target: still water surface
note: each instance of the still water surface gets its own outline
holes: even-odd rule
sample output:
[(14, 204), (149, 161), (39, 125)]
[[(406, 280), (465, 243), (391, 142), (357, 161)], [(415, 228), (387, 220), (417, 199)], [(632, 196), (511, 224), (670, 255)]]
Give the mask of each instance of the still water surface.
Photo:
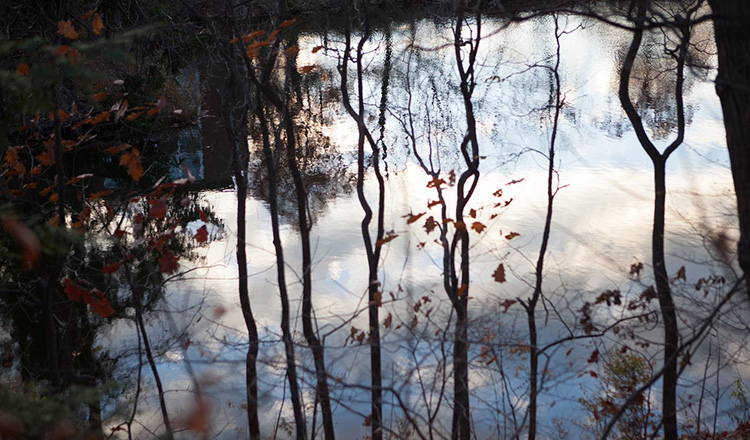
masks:
[[(514, 433), (513, 417), (523, 421), (528, 396), (526, 361), (522, 348), (527, 327), (523, 310), (516, 305), (506, 311), (502, 301), (530, 296), (546, 208), (547, 158), (551, 133), (550, 92), (555, 93), (549, 66), (555, 65), (555, 19), (543, 17), (510, 27), (488, 18), (484, 23), (474, 97), (482, 158), (480, 182), (469, 206), (487, 228), (480, 233), (472, 231), (470, 314), (472, 321), (472, 416), (479, 438), (502, 438)], [(365, 96), (371, 129), (383, 140), (386, 175), (386, 229), (398, 235), (384, 250), (381, 274), (386, 301), (380, 316), (392, 315), (393, 323), (383, 334), (385, 382), (420, 413), (437, 400), (428, 390), (444, 351), (450, 354), (450, 343), (443, 341), (451, 309), (442, 287), (442, 249), (422, 227), (423, 219), (408, 225), (404, 215), (424, 212), (436, 195), (416, 157), (430, 158), (445, 172), (463, 169), (458, 149), (465, 126), (449, 21), (392, 22), (377, 29), (367, 47)], [(560, 67), (564, 104), (557, 141), (557, 193), (544, 277), (545, 301), (537, 316), (542, 346), (580, 331), (579, 308), (607, 289), (619, 289), (627, 299), (637, 297), (651, 281), (649, 260), (653, 204), (652, 165), (636, 139), (617, 98), (618, 69), (630, 36), (605, 25), (572, 17), (560, 17)], [(327, 49), (312, 54), (310, 49), (324, 43), (323, 33), (301, 33), (298, 65), (316, 64), (303, 89), (309, 124), (317, 129), (316, 146), (307, 163), (313, 219), (313, 295), (319, 332), (325, 339), (328, 366), (334, 380), (335, 417), (340, 438), (359, 438), (368, 432), (362, 421), (369, 411), (368, 392), (353, 386), (369, 384), (368, 350), (349, 338), (353, 327), (366, 328), (366, 257), (359, 229), (363, 213), (355, 193), (357, 129), (339, 103), (337, 56), (343, 37), (336, 30), (326, 33)], [(236, 236), (236, 197), (234, 191), (218, 189), (201, 193), (227, 225), (225, 233), (207, 249), (204, 263), (170, 288), (160, 313), (154, 315), (149, 328), (165, 354), (159, 366), (168, 391), (168, 405), (175, 415), (192, 407), (195, 379), (213, 403), (215, 434), (225, 439), (245, 435), (244, 396), (245, 331), (237, 297)], [(699, 278), (712, 274), (732, 275), (710, 247), (710, 234), (735, 236), (734, 201), (719, 102), (714, 91), (711, 69), (690, 69), (685, 98), (688, 125), (684, 143), (667, 162), (667, 269), (671, 276), (685, 265), (687, 282), (674, 285), (685, 332), (707, 312), (716, 297), (697, 295), (691, 285)], [(292, 420), (290, 403), (283, 401), (285, 380), (279, 325), (280, 308), (269, 213), (260, 177), (247, 206), (251, 302), (262, 336), (260, 384), (263, 434), (285, 436), (283, 424)], [(590, 375), (601, 367), (587, 362), (592, 351), (629, 345), (659, 367), (658, 348), (638, 348), (631, 339), (611, 333), (603, 338), (565, 343), (547, 351), (544, 386), (540, 398), (540, 430), (543, 438), (556, 438), (561, 425), (576, 439), (586, 432), (586, 413), (578, 399), (591, 399), (601, 391), (601, 383)], [(672, 74), (653, 75), (669, 63), (660, 58), (658, 34), (643, 51), (651, 54), (650, 64), (637, 65), (632, 88), (650, 134), (663, 149), (673, 139), (675, 122)], [(750, 372), (734, 361), (747, 358), (740, 340), (724, 334), (706, 339), (722, 357), (696, 358), (681, 378), (680, 406), (686, 412), (705, 370), (712, 379), (710, 395), (725, 392), (718, 411), (731, 407), (725, 391), (735, 377), (748, 378)], [(300, 246), (294, 218), (293, 190), (282, 186), (282, 233), (295, 318), (300, 314)], [(200, 129), (183, 138), (179, 149), (195, 175), (211, 181), (214, 168), (205, 162), (210, 120), (204, 118)], [(122, 320), (99, 339), (112, 352), (133, 351), (136, 330)], [(301, 323), (296, 320), (306, 405), (313, 405), (311, 358), (301, 336)], [(145, 429), (158, 429), (161, 419), (154, 400), (141, 407), (139, 419)], [(601, 327), (628, 314), (623, 309), (601, 307), (594, 316)], [(387, 395), (385, 413), (390, 429), (396, 430), (403, 413)], [(660, 332), (656, 325), (634, 326), (640, 341), (658, 341)], [(479, 349), (485, 343), (501, 355), (488, 366)], [(369, 200), (378, 200), (374, 176), (368, 172), (365, 189)], [(492, 274), (501, 262), (506, 269), (507, 282), (497, 284)], [(627, 272), (636, 261), (647, 265), (638, 281)], [(712, 421), (714, 400), (711, 396), (701, 417)], [(444, 419), (438, 425), (450, 430), (449, 408), (443, 402)], [(416, 151), (404, 127), (413, 124)], [(657, 385), (648, 397), (657, 406), (659, 401)], [(694, 32), (699, 36), (712, 35), (709, 27)], [(414, 305), (423, 303), (414, 326)], [(713, 65), (713, 58), (704, 55), (703, 64)], [(435, 207), (425, 217), (440, 214)]]

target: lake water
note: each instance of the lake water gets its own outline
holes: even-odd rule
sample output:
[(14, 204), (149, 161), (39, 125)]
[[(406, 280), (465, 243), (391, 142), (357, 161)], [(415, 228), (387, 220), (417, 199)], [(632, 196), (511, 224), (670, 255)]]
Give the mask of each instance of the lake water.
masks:
[[(523, 422), (528, 402), (528, 365), (523, 347), (527, 332), (525, 313), (517, 304), (505, 310), (504, 300), (530, 297), (546, 210), (547, 158), (551, 132), (550, 93), (555, 91), (549, 68), (556, 60), (555, 20), (550, 16), (508, 26), (499, 19), (484, 19), (474, 94), (481, 158), (479, 185), (468, 206), (487, 229), (470, 232), (472, 284), (470, 290), (472, 416), (478, 438), (509, 438)], [(438, 207), (426, 207), (437, 196), (416, 156), (430, 157), (445, 173), (464, 170), (458, 147), (466, 130), (449, 20), (417, 20), (379, 24), (367, 46), (365, 96), (368, 124), (386, 146), (381, 163), (386, 176), (386, 230), (398, 236), (384, 247), (380, 276), (386, 298), (380, 317), (392, 316), (392, 326), (383, 329), (384, 381), (421, 416), (435, 410), (445, 356), (450, 360), (450, 306), (442, 286), (442, 249), (421, 226), (429, 215), (439, 216)], [(651, 283), (650, 246), (653, 211), (653, 174), (651, 162), (640, 146), (617, 98), (619, 68), (630, 34), (591, 20), (562, 16), (560, 60), (562, 107), (555, 165), (558, 189), (544, 274), (544, 300), (537, 313), (541, 347), (581, 331), (580, 308), (606, 290), (620, 289), (625, 300), (636, 298)], [(299, 119), (316, 132), (306, 163), (313, 221), (313, 300), (319, 332), (325, 342), (333, 392), (336, 427), (340, 438), (362, 438), (368, 431), (363, 419), (369, 412), (369, 393), (356, 386), (369, 384), (368, 346), (351, 340), (352, 328), (367, 328), (367, 264), (360, 229), (363, 212), (355, 192), (357, 127), (340, 105), (338, 55), (344, 38), (339, 30), (318, 31), (311, 26), (299, 35), (298, 66), (317, 65), (303, 82), (304, 106)], [(237, 293), (236, 239), (236, 196), (232, 189), (205, 189), (200, 193), (225, 223), (225, 232), (206, 249), (204, 262), (171, 286), (148, 328), (161, 354), (159, 369), (166, 387), (168, 407), (178, 420), (189, 415), (196, 381), (212, 406), (212, 436), (242, 439), (246, 430), (244, 384), (245, 331)], [(673, 285), (685, 338), (721, 297), (716, 291), (705, 296), (693, 287), (698, 279), (714, 274), (732, 277), (733, 266), (724, 264), (710, 237), (736, 238), (735, 205), (720, 106), (712, 81), (715, 71), (696, 67), (687, 71), (685, 143), (668, 159), (666, 249), (669, 276), (685, 266), (686, 279)], [(563, 343), (545, 352), (539, 419), (541, 438), (560, 438), (560, 426), (576, 438), (586, 435), (589, 415), (579, 401), (601, 396), (602, 363), (587, 362), (594, 348), (603, 353), (627, 346), (649, 360), (655, 370), (661, 365), (659, 325), (627, 322), (620, 333)], [(260, 384), (262, 433), (286, 439), (292, 418), (286, 385), (279, 325), (280, 307), (265, 179), (253, 179), (247, 210), (250, 297), (261, 332)], [(688, 424), (704, 377), (708, 377), (701, 417), (705, 429), (718, 417), (720, 426), (727, 426), (733, 380), (750, 378), (743, 332), (724, 326), (740, 324), (746, 305), (740, 301), (723, 314), (680, 379), (680, 419)], [(662, 149), (674, 138), (673, 72), (663, 57), (660, 34), (648, 37), (649, 61), (637, 66), (632, 86), (649, 132)], [(300, 331), (301, 254), (290, 178), (281, 176), (282, 230), (304, 397), (310, 426), (314, 394), (311, 356)], [(222, 145), (210, 137), (212, 120), (204, 117), (199, 128), (179, 138), (180, 157), (204, 181), (227, 181), (226, 169), (208, 160), (222, 157)], [(99, 341), (110, 353), (134, 353), (135, 327), (121, 319), (100, 336)], [(145, 432), (159, 429), (161, 416), (153, 398), (141, 404), (137, 419)], [(391, 392), (385, 395), (385, 425), (396, 433), (404, 419)], [(595, 307), (594, 319), (599, 328), (630, 314), (624, 307)], [(450, 431), (449, 399), (443, 401), (435, 426), (437, 436)], [(711, 50), (712, 29), (708, 26), (694, 30), (700, 49)], [(371, 205), (377, 203), (376, 181), (370, 169), (364, 186)], [(716, 65), (713, 57), (695, 50), (694, 64)], [(385, 71), (388, 77), (384, 123), (379, 125)], [(505, 266), (507, 282), (497, 283), (492, 274), (501, 262)], [(637, 281), (628, 272), (636, 261), (646, 265)], [(253, 168), (262, 175), (261, 154), (252, 153)], [(488, 364), (481, 346), (494, 350), (497, 360)], [(415, 223), (407, 224), (406, 214), (429, 212)], [(413, 124), (416, 152), (404, 128)], [(658, 407), (658, 382), (648, 397)], [(455, 203), (455, 190), (446, 189), (449, 206)], [(132, 362), (121, 375), (134, 379)], [(202, 79), (204, 90), (212, 84), (207, 74)], [(312, 54), (312, 47), (325, 44), (327, 48)]]

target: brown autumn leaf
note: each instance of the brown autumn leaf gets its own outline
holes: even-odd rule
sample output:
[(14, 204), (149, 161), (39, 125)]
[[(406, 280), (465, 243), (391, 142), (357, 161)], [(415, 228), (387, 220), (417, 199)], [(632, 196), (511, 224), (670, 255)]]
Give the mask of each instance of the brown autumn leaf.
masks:
[(308, 74), (312, 72), (317, 66), (316, 64), (311, 64), (313, 65), (308, 65), (300, 67), (299, 69), (299, 73), (304, 74)]
[(3, 219), (2, 223), (4, 228), (11, 237), (21, 249), (23, 263), (26, 268), (30, 268), (35, 266), (41, 256), (42, 248), (37, 236), (27, 225), (13, 217), (10, 216)]
[(210, 432), (210, 424), (212, 417), (210, 403), (204, 399), (198, 399), (193, 409), (187, 415), (185, 423), (185, 428), (196, 433), (205, 435)]
[(286, 55), (290, 57), (296, 56), (299, 52), (299, 46), (297, 45), (293, 45), (285, 50)]
[(674, 283), (680, 280), (686, 281), (686, 271), (685, 266), (682, 266), (678, 271), (675, 276), (670, 279), (670, 283)]
[(96, 14), (96, 9), (91, 9), (80, 16), (81, 20), (84, 20), (90, 18), (95, 12)]
[(149, 215), (153, 218), (157, 219), (161, 219), (165, 217), (167, 213), (167, 206), (164, 200), (160, 199), (153, 204), (152, 205), (149, 210)]
[(143, 174), (143, 170), (141, 162), (139, 156), (140, 153), (138, 149), (133, 148), (129, 151), (124, 153), (120, 158), (120, 165), (126, 166), (128, 169), (128, 174), (137, 182), (141, 178)]
[(407, 224), (410, 224), (415, 222), (424, 215), (427, 213), (425, 212), (418, 214), (412, 214), (410, 213), (401, 217), (406, 218), (407, 218)]
[(319, 46), (315, 46), (311, 51), (313, 54), (318, 52), (319, 51), (325, 47), (321, 45)]
[(105, 151), (106, 152), (113, 155), (118, 154), (122, 152), (131, 148), (131, 144), (123, 143), (118, 145), (106, 148)]
[(383, 239), (379, 240), (376, 241), (376, 247), (378, 247), (391, 241), (398, 237), (398, 234), (388, 233)]
[(503, 313), (507, 313), (508, 309), (518, 301), (511, 299), (506, 299), (499, 304), (504, 308)]
[(23, 76), (28, 75), (30, 71), (30, 67), (28, 63), (22, 62), (17, 64), (16, 69), (15, 71), (17, 75)]
[(470, 228), (478, 233), (482, 233), (486, 228), (486, 227), (483, 223), (476, 221), (477, 222), (473, 222)]
[(115, 263), (111, 263), (107, 265), (102, 268), (102, 273), (113, 273), (117, 271), (120, 267), (122, 263), (116, 262)]
[(104, 25), (103, 21), (101, 17), (98, 13), (95, 13), (94, 15), (92, 27), (93, 32), (97, 35), (100, 35), (101, 31), (104, 29)]
[(55, 163), (55, 159), (54, 152), (50, 149), (46, 149), (45, 151), (36, 156), (42, 166), (49, 166)]
[(469, 214), (470, 217), (472, 218), (476, 218), (477, 213), (475, 209), (470, 209)]
[(428, 234), (432, 232), (435, 228), (439, 226), (439, 223), (435, 220), (433, 216), (430, 216), (430, 217), (426, 219), (424, 226), (423, 226), (426, 231)]
[(57, 33), (71, 40), (74, 40), (80, 38), (77, 32), (73, 26), (70, 20), (62, 20), (58, 22), (58, 29)]
[(383, 322), (383, 327), (387, 329), (391, 327), (393, 321), (393, 317), (391, 313), (390, 312), (388, 316)]
[(99, 92), (92, 95), (92, 99), (97, 102), (101, 102), (102, 101), (106, 98), (106, 94), (103, 90)]
[(512, 239), (517, 237), (521, 235), (520, 234), (516, 232), (512, 232), (504, 236), (508, 240), (512, 240)]
[(290, 20), (286, 20), (279, 24), (279, 28), (285, 28), (290, 26), (296, 22), (296, 19), (288, 19)]
[(587, 361), (589, 363), (598, 363), (599, 361), (599, 355), (600, 353), (598, 349), (595, 349), (591, 354)]
[(205, 243), (208, 239), (208, 233), (206, 225), (204, 225), (199, 228), (194, 236), (195, 240), (200, 243)]
[(159, 259), (161, 273), (170, 274), (175, 272), (178, 270), (179, 266), (178, 260), (171, 252), (167, 252), (162, 255)]
[(439, 188), (440, 186), (441, 185), (446, 184), (446, 181), (437, 177), (438, 176), (433, 176), (431, 180), (427, 183), (426, 187), (429, 188)]
[(104, 111), (94, 117), (89, 121), (87, 123), (91, 125), (96, 125), (102, 122), (108, 121), (111, 117), (111, 112), (109, 111)]
[(92, 307), (92, 311), (102, 317), (106, 318), (114, 314), (114, 310), (110, 302), (106, 298), (102, 292), (97, 289), (93, 289), (90, 293), (88, 304)]
[(506, 280), (504, 264), (502, 263), (501, 262), (493, 273), (493, 278), (496, 282), (500, 283), (504, 283)]

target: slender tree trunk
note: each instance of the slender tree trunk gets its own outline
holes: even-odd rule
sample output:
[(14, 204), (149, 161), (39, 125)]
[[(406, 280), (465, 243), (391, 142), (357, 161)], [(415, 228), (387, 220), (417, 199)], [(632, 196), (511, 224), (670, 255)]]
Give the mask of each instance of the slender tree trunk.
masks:
[[(468, 358), (468, 304), (470, 285), (470, 241), (468, 227), (464, 221), (464, 212), (478, 183), (479, 177), (479, 147), (472, 98), (475, 85), (474, 72), (481, 35), (481, 14), (477, 12), (474, 17), (475, 37), (464, 40), (462, 33), (465, 17), (464, 5), (459, 3), (454, 34), (454, 53), (460, 79), (460, 90), (463, 101), (465, 118), (467, 126), (465, 135), (460, 147), (461, 153), (467, 168), (459, 177), (457, 185), (458, 198), (456, 205), (456, 230), (451, 246), (453, 250), (450, 265), (455, 267), (456, 250), (460, 241), (460, 272), (453, 271), (452, 290), (449, 294), (456, 314), (453, 361), (454, 365), (454, 408), (452, 428), (452, 440), (470, 440), (471, 436), (470, 398)], [(468, 48), (468, 59), (464, 60), (463, 49)]]
[(543, 289), (544, 262), (551, 232), (551, 224), (554, 200), (557, 190), (554, 185), (555, 177), (555, 162), (556, 144), (560, 114), (563, 104), (560, 89), (561, 84), (559, 72), (561, 54), (559, 20), (555, 15), (556, 56), (554, 68), (550, 68), (553, 76), (552, 92), (555, 95), (550, 97), (554, 110), (552, 130), (548, 154), (547, 199), (546, 213), (541, 244), (535, 270), (535, 286), (531, 298), (525, 303), (521, 302), (527, 313), (529, 332), (529, 361), (530, 371), (529, 419), (528, 440), (536, 439), (539, 384), (539, 360), (540, 352), (538, 344), (538, 337), (535, 317), (536, 307), (542, 295)]
[[(357, 110), (352, 106), (348, 88), (348, 69), (351, 46), (351, 28), (347, 20), (345, 35), (345, 48), (339, 68), (341, 79), (342, 100), (347, 112), (358, 125), (358, 168), (356, 189), (360, 205), (365, 213), (360, 226), (368, 261), (368, 312), (371, 376), (371, 409), (370, 420), (372, 440), (382, 440), (383, 436), (382, 423), (382, 359), (379, 326), (379, 308), (381, 304), (382, 287), (378, 279), (378, 270), (384, 230), (385, 192), (385, 183), (379, 167), (380, 154), (377, 144), (365, 123), (363, 63), (364, 47), (370, 36), (369, 18), (365, 2), (360, 2), (359, 6), (362, 17), (364, 30), (356, 49), (356, 72)], [(365, 155), (365, 143), (369, 143), (372, 151), (372, 164), (378, 185), (378, 201), (377, 222), (374, 247), (369, 227), (373, 217), (373, 211), (364, 193)]]
[[(737, 201), (740, 232), (741, 236), (738, 246), (738, 259), (746, 280), (746, 285), (750, 285), (750, 218), (750, 2), (746, 0), (708, 0), (714, 14), (714, 24), (715, 38), (718, 51), (718, 75), (716, 79), (716, 89), (722, 105), (727, 142)], [(750, 289), (746, 290), (750, 299)]]
[(260, 428), (258, 416), (258, 387), (257, 359), (259, 348), (259, 341), (256, 323), (253, 314), (249, 297), (246, 246), (246, 218), (247, 182), (247, 161), (242, 167), (235, 152), (234, 169), (234, 174), (237, 187), (237, 253), (238, 275), (238, 288), (241, 308), (248, 335), (249, 344), (246, 356), (246, 364), (245, 368), (247, 408), (249, 435), (252, 440), (260, 440)]
[[(314, 329), (312, 315), (312, 265), (310, 231), (312, 226), (308, 216), (308, 203), (306, 186), (297, 162), (295, 124), (288, 110), (288, 105), (284, 105), (282, 109), (286, 135), (286, 153), (287, 163), (294, 181), (297, 204), (298, 221), (302, 251), (302, 320), (304, 336), (312, 351), (316, 375), (316, 402), (320, 402), (323, 422), (325, 440), (335, 440), (335, 434), (324, 353), (324, 348)], [(296, 63), (290, 63), (287, 72), (296, 71)], [(298, 98), (301, 102), (301, 89), (296, 87)], [(288, 75), (293, 80), (294, 76)]]
[[(290, 310), (289, 299), (285, 275), (285, 262), (283, 246), (281, 240), (280, 233), (278, 203), (278, 154), (273, 154), (269, 129), (269, 123), (265, 114), (262, 86), (264, 85), (259, 83), (256, 97), (257, 101), (255, 112), (261, 130), (264, 158), (268, 174), (269, 200), (272, 228), (273, 242), (276, 254), (277, 278), (281, 303), (281, 322), (282, 338), (285, 348), (287, 375), (295, 422), (296, 434), (296, 439), (301, 440), (307, 439), (307, 432), (305, 419), (301, 403), (298, 377), (297, 373), (293, 337), (290, 324)], [(277, 138), (275, 144), (279, 145), (281, 141)]]
[[(676, 57), (677, 64), (675, 94), (677, 117), (677, 137), (661, 154), (652, 142), (646, 132), (641, 119), (629, 97), (629, 83), (633, 65), (641, 44), (649, 1), (641, 0), (637, 6), (633, 38), (621, 70), (619, 97), (622, 105), (634, 129), (639, 142), (652, 161), (654, 168), (654, 214), (652, 234), (652, 262), (657, 292), (664, 329), (664, 362), (662, 384), (662, 404), (664, 435), (665, 440), (678, 440), (678, 427), (676, 415), (676, 391), (678, 375), (677, 366), (679, 331), (674, 304), (665, 263), (664, 251), (665, 209), (666, 192), (665, 171), (667, 159), (681, 144), (684, 138), (685, 123), (683, 98), (684, 66), (691, 34), (688, 22), (678, 24), (677, 30), (680, 41)], [(697, 9), (693, 9), (688, 14), (694, 13)]]
[(676, 440), (678, 436), (678, 429), (676, 415), (676, 390), (678, 374), (677, 369), (678, 330), (675, 306), (672, 298), (667, 271), (665, 266), (664, 247), (666, 185), (665, 180), (665, 161), (654, 161), (654, 187), (655, 191), (654, 216), (652, 239), (652, 263), (656, 281), (657, 291), (664, 327), (664, 342), (665, 346), (664, 357), (665, 361), (663, 377), (662, 405), (664, 432), (665, 440)]

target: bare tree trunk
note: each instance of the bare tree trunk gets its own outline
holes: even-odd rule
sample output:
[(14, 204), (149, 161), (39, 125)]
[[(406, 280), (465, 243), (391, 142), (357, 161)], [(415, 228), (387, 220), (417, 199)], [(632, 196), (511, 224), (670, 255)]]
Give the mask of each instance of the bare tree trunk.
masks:
[[(285, 102), (281, 109), (286, 135), (286, 153), (287, 163), (294, 181), (297, 204), (298, 221), (302, 251), (302, 320), (304, 336), (312, 351), (316, 376), (316, 402), (320, 403), (323, 422), (325, 440), (335, 440), (335, 435), (323, 346), (314, 329), (312, 315), (312, 262), (310, 232), (312, 225), (308, 217), (309, 211), (306, 186), (297, 161), (296, 137), (294, 121), (289, 113), (289, 106)], [(296, 72), (296, 63), (289, 62), (287, 69), (287, 85), (292, 75), (292, 71)], [(301, 100), (301, 92), (298, 87), (298, 100)]]
[[(273, 154), (268, 121), (265, 114), (262, 84), (256, 84), (257, 88), (255, 114), (261, 130), (264, 159), (269, 179), (269, 201), (272, 226), (273, 241), (276, 255), (277, 278), (281, 303), (281, 322), (282, 338), (285, 348), (287, 371), (287, 376), (294, 415), (297, 440), (303, 440), (307, 438), (306, 423), (301, 403), (299, 385), (296, 366), (293, 337), (290, 326), (290, 310), (289, 299), (285, 275), (285, 264), (284, 251), (280, 236), (278, 201), (278, 170), (280, 150)], [(280, 147), (281, 139), (275, 139), (274, 145)]]
[(648, 136), (641, 119), (629, 97), (629, 83), (633, 65), (641, 45), (649, 0), (638, 1), (633, 38), (621, 70), (619, 96), (622, 105), (634, 129), (641, 146), (651, 159), (654, 167), (654, 216), (652, 234), (652, 262), (657, 292), (664, 328), (664, 357), (662, 403), (664, 434), (665, 440), (678, 440), (678, 428), (676, 414), (676, 391), (678, 375), (677, 365), (679, 333), (675, 308), (665, 264), (664, 250), (665, 208), (666, 191), (665, 170), (667, 158), (681, 145), (684, 138), (685, 122), (683, 100), (684, 67), (690, 35), (689, 22), (678, 23), (679, 50), (676, 57), (677, 66), (675, 95), (677, 115), (677, 137), (661, 154)]
[(260, 440), (260, 428), (258, 416), (257, 360), (259, 348), (259, 341), (256, 323), (253, 314), (249, 297), (246, 245), (246, 205), (248, 185), (247, 180), (247, 164), (246, 153), (244, 161), (238, 157), (237, 151), (233, 163), (235, 180), (237, 188), (237, 253), (238, 275), (238, 288), (241, 308), (248, 335), (249, 344), (247, 353), (245, 366), (247, 409), (249, 435), (252, 440)]
[[(358, 128), (358, 156), (357, 193), (360, 204), (365, 214), (361, 223), (361, 230), (368, 261), (368, 309), (371, 379), (371, 411), (370, 418), (372, 440), (382, 440), (382, 361), (379, 316), (379, 309), (382, 299), (381, 285), (378, 279), (378, 269), (384, 233), (385, 185), (379, 166), (380, 155), (377, 143), (365, 123), (363, 63), (364, 47), (370, 36), (370, 26), (366, 2), (360, 2), (359, 6), (364, 29), (356, 50), (356, 72), (357, 110), (352, 106), (348, 88), (348, 70), (351, 47), (351, 30), (349, 21), (346, 22), (345, 37), (345, 49), (339, 67), (341, 78), (342, 101), (349, 115), (356, 121)], [(372, 151), (372, 164), (378, 185), (378, 202), (377, 221), (374, 246), (369, 228), (373, 217), (373, 211), (364, 193), (365, 155), (365, 143), (369, 143)]]
[[(741, 236), (738, 246), (739, 263), (744, 273), (746, 285), (750, 279), (750, 93), (750, 2), (743, 0), (708, 0), (714, 14), (714, 24), (715, 38), (718, 51), (718, 75), (716, 79), (716, 89), (722, 105), (727, 142), (737, 201), (737, 206)], [(746, 291), (750, 299), (750, 290)]]
[(528, 440), (535, 440), (537, 431), (537, 418), (539, 386), (539, 362), (540, 350), (538, 344), (538, 337), (535, 316), (536, 307), (542, 295), (545, 256), (549, 241), (554, 199), (558, 189), (554, 186), (555, 176), (555, 160), (556, 144), (560, 113), (563, 105), (560, 89), (560, 77), (559, 73), (561, 48), (560, 43), (561, 32), (559, 28), (559, 19), (555, 14), (555, 34), (556, 42), (555, 63), (554, 67), (549, 67), (553, 76), (554, 104), (554, 112), (552, 130), (548, 154), (547, 204), (545, 220), (541, 244), (535, 270), (535, 286), (531, 297), (526, 302), (520, 301), (527, 313), (529, 332), (529, 375), (530, 381), (529, 404), (529, 417)]
[[(452, 258), (449, 264), (453, 267), (452, 288), (449, 293), (456, 316), (453, 359), (454, 365), (454, 408), (451, 438), (455, 440), (470, 440), (471, 436), (470, 398), (468, 358), (468, 304), (470, 281), (470, 269), (469, 258), (470, 242), (468, 228), (464, 221), (464, 211), (477, 185), (479, 177), (479, 147), (472, 98), (475, 85), (474, 72), (481, 34), (481, 15), (478, 11), (474, 17), (476, 37), (471, 37), (466, 41), (462, 35), (465, 18), (464, 4), (459, 4), (457, 8), (457, 17), (454, 32), (454, 48), (455, 58), (460, 78), (460, 91), (463, 99), (465, 118), (467, 124), (466, 133), (461, 144), (461, 153), (467, 168), (459, 177), (457, 186), (456, 223), (456, 231), (451, 244)], [(460, 241), (460, 279), (455, 269), (456, 249)], [(464, 65), (463, 48), (468, 47), (468, 64)]]

